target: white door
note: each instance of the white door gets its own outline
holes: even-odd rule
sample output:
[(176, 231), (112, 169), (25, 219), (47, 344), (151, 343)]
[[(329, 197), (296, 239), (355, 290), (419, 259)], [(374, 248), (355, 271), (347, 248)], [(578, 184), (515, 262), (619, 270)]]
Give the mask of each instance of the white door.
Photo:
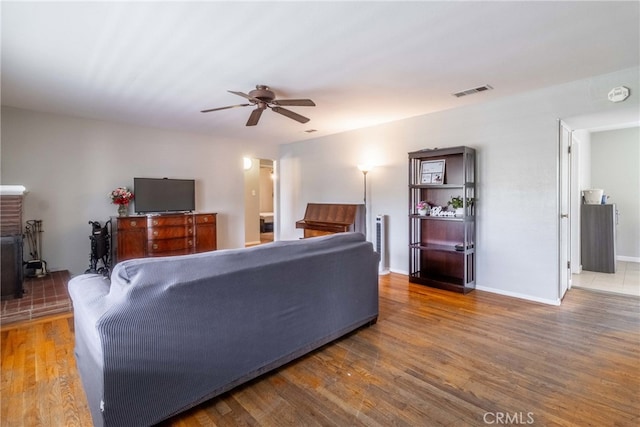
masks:
[(560, 120), (559, 127), (559, 186), (558, 190), (559, 224), (559, 298), (562, 299), (567, 291), (571, 286), (571, 213), (570, 213), (571, 199), (570, 185), (571, 179), (571, 147), (572, 131)]

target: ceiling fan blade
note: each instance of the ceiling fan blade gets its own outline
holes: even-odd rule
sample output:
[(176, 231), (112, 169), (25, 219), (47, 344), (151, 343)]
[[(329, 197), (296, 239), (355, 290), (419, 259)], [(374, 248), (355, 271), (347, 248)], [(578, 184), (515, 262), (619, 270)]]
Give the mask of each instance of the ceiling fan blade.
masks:
[(277, 107), (272, 107), (272, 110), (275, 112), (283, 115), (297, 121), (301, 123), (305, 123), (309, 121), (310, 119), (298, 114), (294, 112), (283, 108)]
[(255, 108), (252, 112), (246, 124), (246, 126), (255, 126), (258, 122), (264, 109), (260, 108)]
[(312, 100), (308, 99), (282, 99), (280, 100), (275, 100), (271, 103), (275, 105), (286, 106), (316, 106), (316, 105)]
[(235, 105), (217, 108), (209, 109), (200, 111), (203, 113), (209, 112), (222, 110), (239, 107), (243, 107), (248, 106), (253, 104), (237, 104), (239, 105)]
[(231, 91), (229, 90), (228, 92), (245, 98), (249, 100), (254, 103), (259, 101), (258, 99), (254, 98), (251, 96), (242, 92), (236, 91)]

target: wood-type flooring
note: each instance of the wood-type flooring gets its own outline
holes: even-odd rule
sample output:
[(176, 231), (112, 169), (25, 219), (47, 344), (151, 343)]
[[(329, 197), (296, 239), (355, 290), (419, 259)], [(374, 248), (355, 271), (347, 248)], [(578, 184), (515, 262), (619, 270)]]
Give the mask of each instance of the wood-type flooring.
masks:
[[(570, 290), (559, 307), (478, 291), (463, 295), (410, 284), (406, 276), (393, 274), (380, 277), (380, 315), (378, 323), (350, 334), (275, 371), (265, 375), (164, 422), (163, 426), (468, 426), (501, 425), (574, 426), (640, 426), (640, 298), (575, 289)], [(73, 356), (73, 318), (68, 314), (3, 327), (1, 334), (1, 426), (90, 426), (91, 420)]]

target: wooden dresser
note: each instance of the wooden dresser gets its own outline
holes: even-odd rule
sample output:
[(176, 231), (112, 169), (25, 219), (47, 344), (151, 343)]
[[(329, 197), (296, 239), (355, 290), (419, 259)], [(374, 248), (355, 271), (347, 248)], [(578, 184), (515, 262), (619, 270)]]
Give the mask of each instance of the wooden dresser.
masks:
[(176, 214), (118, 217), (112, 217), (112, 261), (114, 265), (118, 262), (134, 258), (155, 257), (175, 255), (181, 255), (217, 250), (217, 242), (216, 213), (181, 213)]

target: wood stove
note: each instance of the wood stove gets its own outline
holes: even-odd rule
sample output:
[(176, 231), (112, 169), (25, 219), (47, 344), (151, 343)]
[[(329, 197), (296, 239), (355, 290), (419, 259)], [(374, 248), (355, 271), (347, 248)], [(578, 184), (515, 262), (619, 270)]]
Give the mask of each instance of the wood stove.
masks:
[(1, 271), (0, 288), (1, 288), (0, 297), (2, 300), (22, 297), (24, 292), (23, 285), (23, 246), (22, 223), (22, 209), (23, 191), (6, 190), (3, 185), (0, 194), (0, 237), (1, 242), (0, 267)]

